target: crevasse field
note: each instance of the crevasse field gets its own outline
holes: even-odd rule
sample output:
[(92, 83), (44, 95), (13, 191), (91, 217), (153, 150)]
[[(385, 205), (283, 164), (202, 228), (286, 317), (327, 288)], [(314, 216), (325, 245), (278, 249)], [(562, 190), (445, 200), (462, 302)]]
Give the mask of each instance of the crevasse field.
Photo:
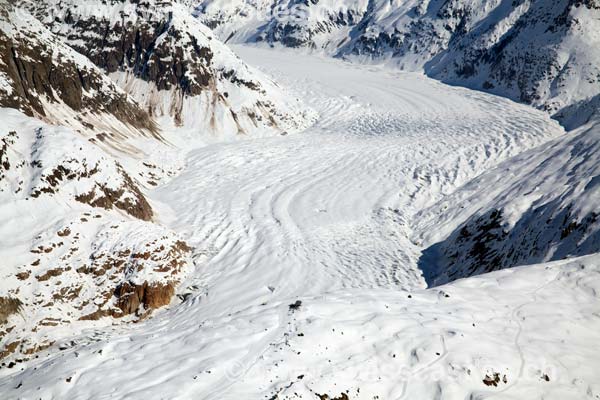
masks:
[(312, 399), (569, 399), (600, 398), (600, 347), (597, 342), (600, 329), (600, 257), (594, 256), (505, 270), (429, 288), (418, 265), (421, 250), (433, 244), (424, 239), (447, 236), (456, 227), (443, 219), (461, 204), (449, 204), (443, 214), (431, 212), (439, 202), (484, 171), (491, 171), (509, 158), (566, 134), (562, 128), (545, 114), (506, 99), (443, 84), (415, 73), (406, 73), (287, 51), (235, 46), (236, 53), (300, 97), (319, 114), (316, 124), (305, 132), (280, 137), (187, 147), (183, 172), (148, 195), (161, 223), (183, 235), (195, 249), (195, 269), (181, 289), (192, 294), (138, 324), (86, 331), (60, 345), (63, 350), (28, 364), (21, 372), (1, 370), (0, 389), (2, 399)]

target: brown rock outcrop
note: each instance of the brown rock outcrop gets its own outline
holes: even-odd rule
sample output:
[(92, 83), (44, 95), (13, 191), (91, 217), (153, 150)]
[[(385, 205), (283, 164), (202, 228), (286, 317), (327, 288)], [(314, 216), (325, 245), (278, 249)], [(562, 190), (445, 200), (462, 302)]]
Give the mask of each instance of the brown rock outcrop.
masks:
[(122, 310), (125, 315), (137, 313), (141, 306), (146, 310), (153, 310), (169, 304), (175, 293), (175, 286), (171, 283), (162, 284), (156, 283), (149, 284), (147, 281), (140, 285), (136, 285), (129, 282), (125, 282), (119, 286), (115, 292), (117, 299), (116, 305)]
[[(43, 98), (51, 103), (61, 102), (74, 111), (111, 114), (124, 124), (156, 134), (158, 130), (150, 116), (105, 76), (102, 71), (70, 48), (64, 45), (53, 35), (31, 17), (31, 21), (18, 22), (13, 21), (14, 15), (10, 6), (6, 5), (0, 14), (0, 19), (10, 31), (0, 30), (0, 71), (7, 79), (12, 88), (10, 95), (0, 95), (0, 106), (18, 109), (30, 116), (45, 117), (52, 122), (56, 122), (44, 107)], [(30, 31), (20, 25), (28, 22), (33, 26)], [(18, 14), (22, 18), (23, 13)]]

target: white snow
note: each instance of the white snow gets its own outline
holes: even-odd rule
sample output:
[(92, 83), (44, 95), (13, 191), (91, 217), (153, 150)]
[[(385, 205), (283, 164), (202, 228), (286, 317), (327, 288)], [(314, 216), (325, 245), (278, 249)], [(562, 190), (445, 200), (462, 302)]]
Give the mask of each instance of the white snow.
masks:
[[(491, 92), (533, 105), (555, 115), (571, 127), (582, 125), (598, 108), (600, 66), (600, 10), (596, 1), (468, 0), (348, 0), (338, 1), (250, 0), (194, 0), (196, 17), (213, 27), (219, 38), (229, 43), (257, 43), (298, 48), (345, 58), (362, 63), (386, 63), (408, 71), (426, 71), (428, 75), (445, 82)], [(593, 106), (585, 105), (594, 99)]]
[(12, 94), (13, 90), (12, 85), (8, 77), (5, 73), (1, 72), (0, 73), (0, 91), (4, 93), (2, 94), (5, 96), (9, 96)]
[(241, 47), (235, 49), (253, 63), (265, 66), (280, 80), (293, 88), (321, 113), (321, 120), (314, 128), (300, 135), (201, 148), (188, 154), (187, 169), (168, 185), (157, 190), (156, 198), (172, 208), (172, 217), (164, 217), (164, 222), (181, 232), (189, 232), (193, 246), (220, 250), (219, 254), (207, 267), (208, 274), (234, 273), (239, 270), (253, 279), (222, 279), (224, 287), (214, 290), (225, 298), (238, 291), (237, 297), (254, 296), (253, 290), (277, 285), (284, 268), (286, 291), (300, 294), (317, 293), (325, 289), (348, 287), (419, 287), (423, 285), (414, 261), (418, 249), (408, 241), (410, 220), (415, 213), (500, 161), (563, 133), (560, 127), (543, 114), (504, 99), (458, 88), (450, 88), (417, 74), (362, 67), (327, 59)]
[[(349, 399), (579, 399), (600, 397), (600, 350), (596, 345), (599, 328), (600, 259), (597, 255), (556, 263), (506, 270), (427, 290), (416, 261), (424, 244), (410, 239), (432, 234), (437, 225), (420, 226), (414, 218), (484, 172), (525, 151), (550, 142), (566, 133), (545, 114), (502, 98), (441, 84), (416, 73), (403, 73), (379, 67), (359, 66), (320, 57), (240, 46), (234, 50), (297, 94), (321, 115), (316, 125), (302, 134), (190, 148), (181, 174), (150, 193), (160, 223), (181, 234), (195, 249), (195, 269), (181, 287), (181, 293), (190, 293), (186, 300), (139, 324), (73, 334), (48, 351), (19, 371), (1, 368), (0, 389), (8, 398), (77, 399), (91, 398), (138, 399), (257, 399), (337, 397), (346, 392)], [(444, 205), (450, 211), (462, 207), (458, 200)], [(296, 311), (288, 306), (297, 300), (303, 301)]]

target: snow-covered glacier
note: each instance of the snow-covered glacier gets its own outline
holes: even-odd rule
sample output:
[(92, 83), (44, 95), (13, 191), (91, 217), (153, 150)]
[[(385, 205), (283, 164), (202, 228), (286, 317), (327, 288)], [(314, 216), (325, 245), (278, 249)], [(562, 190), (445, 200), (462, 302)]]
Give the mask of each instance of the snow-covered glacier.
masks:
[(412, 0), (292, 1), (265, 0), (97, 1), (47, 0), (0, 4), (0, 260), (0, 398), (13, 399), (503, 399), (594, 399), (600, 397), (598, 334), (600, 330), (600, 201), (597, 96), (597, 1)]

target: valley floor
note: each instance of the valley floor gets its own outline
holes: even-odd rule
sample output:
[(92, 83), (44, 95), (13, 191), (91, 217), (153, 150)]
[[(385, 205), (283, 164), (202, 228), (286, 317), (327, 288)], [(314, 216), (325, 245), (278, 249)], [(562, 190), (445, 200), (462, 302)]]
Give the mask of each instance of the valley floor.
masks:
[(182, 234), (195, 249), (196, 270), (182, 288), (186, 300), (139, 324), (101, 332), (89, 332), (74, 339), (74, 346), (0, 379), (2, 398), (114, 399), (208, 399), (331, 398), (367, 399), (600, 398), (600, 380), (593, 374), (600, 369), (600, 351), (595, 343), (600, 326), (600, 259), (595, 256), (558, 263), (508, 270), (428, 289), (417, 264), (420, 251), (431, 243), (418, 243), (415, 215), (502, 161), (564, 134), (563, 128), (540, 112), (498, 97), (438, 83), (423, 76), (282, 51), (237, 46), (240, 56), (293, 90), (321, 115), (317, 124), (306, 132), (282, 137), (215, 144), (190, 150), (183, 173), (150, 194), (161, 223)]

